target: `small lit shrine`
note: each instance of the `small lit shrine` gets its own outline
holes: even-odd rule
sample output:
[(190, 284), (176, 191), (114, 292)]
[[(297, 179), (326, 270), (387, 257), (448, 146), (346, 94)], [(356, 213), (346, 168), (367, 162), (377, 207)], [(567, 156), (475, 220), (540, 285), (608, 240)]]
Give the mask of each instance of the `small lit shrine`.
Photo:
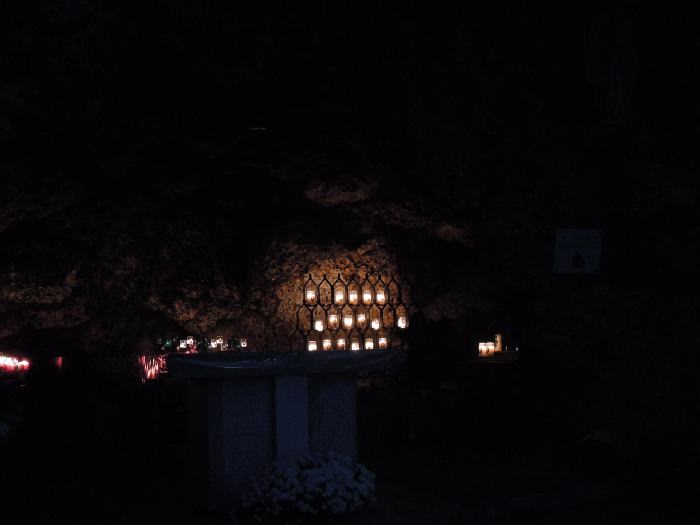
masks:
[(408, 290), (394, 275), (371, 274), (367, 272), (362, 276), (354, 275), (346, 280), (339, 274), (333, 279), (324, 274), (318, 282), (310, 273), (304, 282), (296, 313), (295, 328), (290, 339), (291, 350), (304, 349), (308, 351), (336, 351), (385, 350), (401, 346), (402, 342), (399, 332), (408, 328), (411, 306), (408, 302)]
[(518, 352), (518, 346), (511, 350), (508, 349), (508, 345), (504, 344), (503, 334), (499, 333), (496, 333), (493, 341), (483, 341), (478, 343), (478, 359), (491, 359), (501, 361), (513, 361), (517, 358)]

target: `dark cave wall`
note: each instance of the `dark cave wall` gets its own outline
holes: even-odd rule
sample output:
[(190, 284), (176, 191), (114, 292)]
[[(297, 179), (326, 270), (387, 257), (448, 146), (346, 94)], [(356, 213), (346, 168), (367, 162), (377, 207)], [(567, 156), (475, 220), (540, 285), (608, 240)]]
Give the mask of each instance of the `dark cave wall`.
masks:
[[(445, 12), (377, 7), (369, 15), (358, 9), (279, 12), (272, 18), (261, 8), (164, 2), (134, 7), (111, 2), (59, 4), (41, 1), (13, 6), (15, 16), (0, 17), (2, 53), (0, 93), (0, 349), (37, 357), (67, 349), (118, 366), (151, 349), (154, 336), (195, 332), (248, 336), (254, 348), (278, 347), (285, 338), (289, 293), (301, 272), (349, 268), (362, 263), (395, 266), (415, 284), (415, 299), (420, 308), (412, 330), (420, 371), (443, 373), (480, 338), (502, 329), (550, 376), (572, 374), (571, 393), (589, 403), (588, 415), (600, 425), (625, 426), (644, 436), (643, 413), (655, 413), (655, 427), (671, 429), (697, 418), (697, 391), (690, 371), (697, 369), (696, 297), (686, 289), (693, 275), (691, 252), (698, 234), (691, 210), (696, 199), (697, 82), (689, 77), (698, 44), (682, 9), (658, 10), (637, 5), (575, 9), (549, 5), (504, 3)], [(604, 240), (602, 274), (588, 278), (552, 276), (553, 234), (558, 227), (601, 228)]]

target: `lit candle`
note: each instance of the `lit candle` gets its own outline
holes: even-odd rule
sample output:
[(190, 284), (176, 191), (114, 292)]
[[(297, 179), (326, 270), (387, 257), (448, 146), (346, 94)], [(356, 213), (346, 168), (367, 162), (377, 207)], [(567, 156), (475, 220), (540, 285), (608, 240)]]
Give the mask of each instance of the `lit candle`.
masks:
[(344, 291), (342, 290), (337, 290), (335, 293), (335, 302), (338, 304), (343, 304), (344, 300)]
[(311, 351), (316, 351), (317, 349), (317, 344), (315, 340), (310, 340), (308, 343), (308, 350)]
[(495, 343), (493, 342), (486, 342), (487, 354), (492, 356), (495, 350)]
[(378, 345), (380, 349), (386, 349), (387, 347), (387, 338), (385, 337), (380, 337), (378, 340)]
[(337, 341), (337, 346), (338, 350), (345, 350), (345, 339), (343, 338), (339, 338)]
[(353, 323), (353, 319), (352, 315), (347, 315), (343, 317), (343, 324), (346, 329), (348, 329), (352, 328)]
[(316, 298), (316, 294), (314, 290), (307, 290), (306, 294), (306, 298), (309, 303), (315, 302)]
[(386, 299), (384, 290), (381, 289), (376, 291), (376, 302), (381, 305), (385, 304)]
[(241, 340), (240, 338), (240, 345), (242, 348), (246, 348), (248, 344), (246, 338), (242, 338)]
[(485, 342), (479, 342), (478, 345), (478, 350), (479, 356), (481, 356), (485, 355), (487, 351), (487, 347)]
[(324, 350), (331, 350), (332, 348), (332, 343), (330, 339), (324, 339), (322, 343), (323, 349)]
[(362, 313), (358, 313), (357, 315), (357, 319), (358, 325), (362, 325), (365, 323), (366, 319), (366, 315)]
[(408, 327), (409, 321), (408, 323), (408, 318), (405, 316), (399, 316), (397, 324), (399, 328), (404, 329)]
[(363, 292), (363, 302), (366, 304), (370, 304), (372, 300), (372, 296), (371, 291), (367, 290)]
[(179, 348), (182, 349), (186, 349), (187, 347), (187, 341), (185, 340), (180, 340), (179, 344)]
[(336, 329), (338, 325), (338, 315), (334, 314), (330, 314), (332, 315), (329, 315), (329, 327), (332, 329)]
[(351, 344), (351, 349), (354, 351), (358, 351), (360, 348), (359, 342), (357, 340), (353, 340)]
[(315, 330), (320, 332), (324, 330), (323, 321), (321, 320), (316, 320), (314, 324), (314, 326)]
[(358, 298), (358, 292), (354, 290), (350, 290), (348, 296), (349, 296), (348, 300), (350, 304), (357, 304)]
[(374, 319), (371, 321), (371, 325), (372, 329), (377, 330), (379, 330), (381, 326), (381, 323), (379, 319)]
[(365, 349), (370, 350), (372, 350), (374, 347), (372, 338), (366, 338), (365, 341)]
[(194, 338), (192, 337), (188, 337), (187, 340), (187, 345), (193, 346), (194, 344)]

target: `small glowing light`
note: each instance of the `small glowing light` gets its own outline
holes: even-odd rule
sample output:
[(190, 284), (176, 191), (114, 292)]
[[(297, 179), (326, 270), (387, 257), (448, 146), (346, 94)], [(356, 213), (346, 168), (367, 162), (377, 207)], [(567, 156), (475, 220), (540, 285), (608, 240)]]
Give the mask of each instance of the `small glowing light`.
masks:
[(338, 350), (345, 350), (345, 339), (343, 338), (339, 338), (337, 341), (337, 346)]
[(346, 329), (348, 329), (352, 328), (353, 323), (353, 319), (352, 315), (345, 315), (343, 318), (343, 324)]
[(400, 329), (404, 329), (408, 327), (409, 321), (408, 323), (408, 318), (405, 316), (400, 316), (398, 319), (397, 324)]
[(371, 321), (371, 325), (372, 329), (377, 330), (379, 330), (381, 326), (381, 323), (379, 319), (374, 319)]
[(376, 302), (381, 305), (385, 304), (386, 299), (384, 290), (379, 289), (381, 290), (377, 290), (376, 295)]
[(338, 315), (334, 314), (330, 314), (329, 317), (329, 328), (334, 329), (338, 328)]
[(322, 342), (323, 350), (331, 350), (332, 348), (332, 343), (330, 339), (324, 339)]
[(360, 348), (359, 341), (355, 340), (353, 340), (351, 344), (351, 350), (356, 351), (358, 351)]
[(310, 340), (308, 343), (308, 350), (311, 351), (316, 351), (317, 349), (317, 344), (315, 340)]
[(316, 292), (313, 290), (307, 290), (306, 293), (306, 298), (309, 303), (315, 302), (316, 298)]
[(320, 332), (324, 330), (323, 321), (321, 320), (317, 320), (314, 322), (314, 326), (315, 330)]
[(190, 346), (194, 346), (195, 342), (193, 337), (191, 336), (189, 336), (186, 341), (187, 345)]
[(240, 338), (240, 344), (241, 348), (246, 348), (248, 345), (247, 339), (246, 338), (242, 338), (241, 340)]
[(366, 304), (371, 304), (372, 300), (372, 295), (371, 291), (367, 290), (363, 292), (363, 302)]
[(187, 347), (187, 341), (185, 340), (180, 340), (179, 344), (179, 348), (182, 349), (186, 349)]
[(387, 338), (385, 337), (382, 337), (378, 338), (378, 345), (380, 349), (386, 349), (388, 345)]
[(373, 339), (371, 338), (366, 338), (365, 341), (365, 349), (370, 350), (374, 348)]
[(350, 290), (348, 296), (348, 302), (351, 304), (357, 304), (358, 300), (358, 292), (354, 290)]
[(358, 325), (364, 325), (364, 324), (366, 320), (366, 315), (362, 313), (358, 313), (357, 315), (357, 319)]
[(337, 290), (335, 293), (335, 302), (338, 304), (343, 304), (344, 300), (344, 291), (342, 290)]
[(487, 342), (487, 351), (489, 355), (492, 355), (495, 351), (495, 346), (494, 342)]

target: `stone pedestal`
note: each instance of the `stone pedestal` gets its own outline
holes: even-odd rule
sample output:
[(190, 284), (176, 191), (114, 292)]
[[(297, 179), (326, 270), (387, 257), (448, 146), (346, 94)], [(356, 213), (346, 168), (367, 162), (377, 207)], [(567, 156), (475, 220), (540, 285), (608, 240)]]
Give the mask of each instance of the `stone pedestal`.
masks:
[(329, 352), (314, 354), (233, 354), (172, 355), (167, 362), (171, 377), (188, 379), (188, 413), (190, 433), (192, 471), (197, 479), (194, 484), (202, 489), (200, 495), (211, 509), (227, 508), (239, 502), (241, 495), (252, 479), (272, 464), (275, 460), (292, 458), (308, 453), (323, 453), (334, 452), (357, 459), (356, 403), (355, 378), (358, 371), (387, 368), (395, 359), (396, 355), (388, 352), (371, 351), (367, 352)]

